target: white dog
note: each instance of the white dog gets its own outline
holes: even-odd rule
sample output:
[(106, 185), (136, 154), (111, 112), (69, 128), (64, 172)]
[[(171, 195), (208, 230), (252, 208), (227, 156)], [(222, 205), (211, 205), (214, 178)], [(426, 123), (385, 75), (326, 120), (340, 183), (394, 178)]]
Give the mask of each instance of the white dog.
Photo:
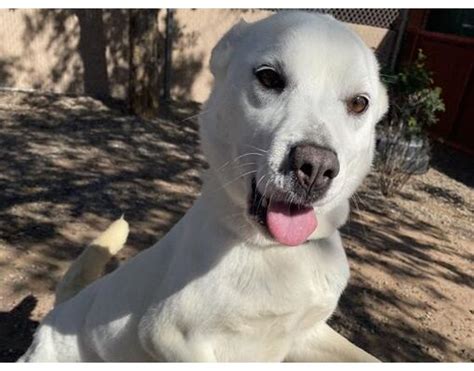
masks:
[[(62, 297), (74, 296), (55, 307), (43, 321), (22, 361), (372, 361), (376, 359), (333, 331), (326, 323), (348, 281), (349, 270), (338, 229), (346, 220), (349, 211), (348, 200), (369, 170), (373, 156), (375, 124), (387, 111), (387, 95), (379, 79), (377, 62), (371, 50), (348, 28), (331, 17), (299, 12), (282, 12), (251, 25), (241, 21), (227, 33), (213, 50), (211, 64), (215, 85), (200, 119), (202, 146), (210, 166), (205, 176), (202, 194), (182, 219), (159, 243), (138, 255), (117, 270), (97, 280), (75, 295), (76, 289)], [(77, 276), (94, 267), (93, 254), (73, 266)]]

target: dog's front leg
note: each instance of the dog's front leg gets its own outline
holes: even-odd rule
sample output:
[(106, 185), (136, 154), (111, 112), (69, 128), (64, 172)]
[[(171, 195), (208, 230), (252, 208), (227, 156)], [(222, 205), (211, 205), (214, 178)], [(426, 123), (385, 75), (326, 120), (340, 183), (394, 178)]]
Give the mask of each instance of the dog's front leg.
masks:
[(293, 346), (285, 360), (291, 362), (379, 362), (379, 360), (350, 342), (331, 328), (325, 322), (312, 329), (307, 335), (300, 339), (296, 339)]
[(209, 337), (197, 334), (184, 333), (172, 325), (168, 328), (163, 328), (151, 335), (142, 338), (142, 343), (145, 349), (155, 361), (164, 362), (217, 362), (213, 343)]

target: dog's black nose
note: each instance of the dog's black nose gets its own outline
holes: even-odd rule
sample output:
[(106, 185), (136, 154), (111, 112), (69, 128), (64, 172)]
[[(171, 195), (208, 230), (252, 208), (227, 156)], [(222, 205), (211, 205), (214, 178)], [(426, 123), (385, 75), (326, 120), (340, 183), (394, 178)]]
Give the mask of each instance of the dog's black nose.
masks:
[(309, 144), (305, 143), (294, 146), (291, 150), (289, 159), (291, 169), (295, 174), (301, 186), (309, 193), (311, 190), (322, 189), (329, 186), (330, 181), (338, 175), (339, 171), (339, 162), (336, 153), (329, 149), (318, 146), (314, 144)]

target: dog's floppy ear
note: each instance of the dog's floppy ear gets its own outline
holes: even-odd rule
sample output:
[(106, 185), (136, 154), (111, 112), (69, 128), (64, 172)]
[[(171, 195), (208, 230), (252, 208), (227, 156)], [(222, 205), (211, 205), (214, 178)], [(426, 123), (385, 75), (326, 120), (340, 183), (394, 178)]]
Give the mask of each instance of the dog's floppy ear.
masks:
[(212, 51), (210, 62), (210, 69), (213, 75), (216, 77), (223, 75), (225, 73), (231, 57), (232, 51), (237, 41), (242, 34), (244, 30), (248, 25), (245, 21), (241, 18), (239, 22), (230, 29), (220, 40), (217, 44)]

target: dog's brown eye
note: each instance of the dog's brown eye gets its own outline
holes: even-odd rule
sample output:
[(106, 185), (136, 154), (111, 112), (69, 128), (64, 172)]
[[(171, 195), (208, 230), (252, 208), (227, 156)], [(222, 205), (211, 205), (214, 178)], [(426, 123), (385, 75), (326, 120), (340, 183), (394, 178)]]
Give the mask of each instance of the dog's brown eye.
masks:
[(361, 114), (366, 111), (367, 108), (369, 104), (369, 100), (365, 96), (361, 95), (353, 97), (349, 100), (348, 105), (348, 109), (350, 113), (359, 114)]
[(255, 75), (259, 81), (265, 88), (275, 90), (282, 91), (285, 87), (285, 82), (282, 76), (275, 70), (271, 67), (267, 66), (262, 66), (255, 71)]

